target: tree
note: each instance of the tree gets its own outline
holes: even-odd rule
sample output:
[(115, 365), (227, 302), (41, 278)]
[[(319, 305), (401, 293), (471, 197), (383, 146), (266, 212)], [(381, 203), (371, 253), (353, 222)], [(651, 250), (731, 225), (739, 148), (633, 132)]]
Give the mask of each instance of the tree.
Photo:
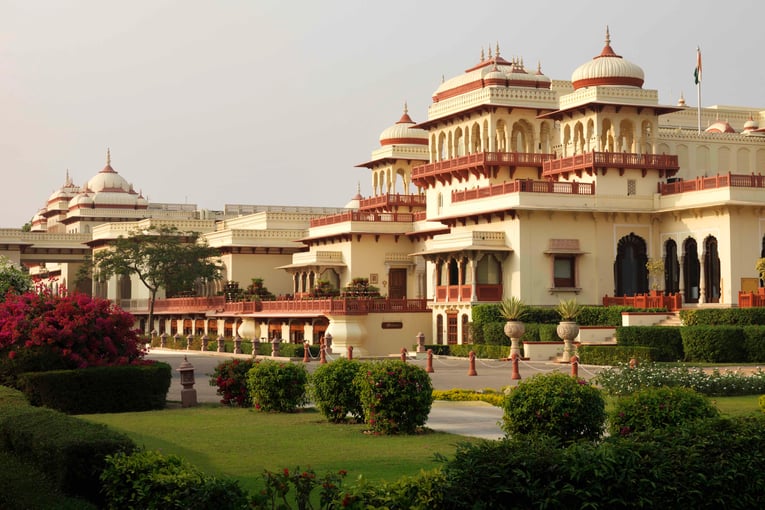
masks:
[(200, 237), (199, 232), (182, 232), (174, 227), (152, 227), (141, 232), (133, 231), (129, 237), (121, 236), (112, 243), (112, 248), (94, 254), (92, 265), (98, 278), (109, 278), (114, 275), (136, 275), (150, 293), (148, 318), (145, 333), (150, 334), (154, 313), (154, 306), (157, 292), (163, 287), (168, 297), (192, 290), (197, 280), (214, 280), (220, 278), (219, 249), (208, 246)]
[(4, 301), (8, 292), (12, 292), (18, 294), (22, 294), (32, 289), (33, 284), (32, 280), (28, 274), (15, 266), (7, 257), (0, 256), (0, 302)]

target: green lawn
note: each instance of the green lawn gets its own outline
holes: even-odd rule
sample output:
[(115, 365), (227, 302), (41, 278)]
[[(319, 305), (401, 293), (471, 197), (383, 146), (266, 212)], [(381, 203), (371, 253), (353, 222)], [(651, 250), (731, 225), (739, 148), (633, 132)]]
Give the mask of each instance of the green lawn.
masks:
[(185, 409), (178, 408), (149, 412), (113, 414), (85, 415), (79, 418), (103, 424), (125, 433), (146, 448), (179, 455), (209, 474), (229, 476), (238, 480), (245, 489), (254, 490), (261, 487), (261, 475), (264, 469), (275, 470), (312, 467), (319, 475), (344, 469), (348, 471), (348, 482), (361, 475), (368, 480), (394, 481), (405, 475), (415, 475), (422, 469), (429, 469), (438, 465), (432, 457), (437, 452), (451, 457), (458, 442), (476, 440), (444, 433), (434, 432), (411, 436), (372, 436), (364, 434), (365, 425), (329, 424), (321, 414), (312, 409), (292, 414), (263, 413), (248, 409), (228, 408), (213, 403)]

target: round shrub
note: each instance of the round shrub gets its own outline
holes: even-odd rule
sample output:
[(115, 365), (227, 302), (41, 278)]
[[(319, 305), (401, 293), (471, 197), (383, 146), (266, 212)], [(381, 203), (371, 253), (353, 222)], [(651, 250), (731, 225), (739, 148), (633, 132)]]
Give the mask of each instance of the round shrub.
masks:
[(252, 407), (252, 399), (247, 384), (247, 374), (254, 365), (255, 362), (251, 359), (232, 359), (221, 362), (217, 365), (214, 370), (209, 381), (210, 386), (217, 386), (216, 394), (222, 396), (221, 403), (225, 405), (244, 407)]
[(307, 394), (308, 374), (304, 365), (270, 360), (257, 361), (249, 371), (247, 376), (248, 386), (253, 403), (256, 409), (263, 411), (292, 412), (307, 403)]
[(559, 438), (564, 442), (571, 442), (581, 439), (594, 440), (600, 438), (606, 418), (605, 403), (600, 391), (583, 380), (559, 373), (539, 374), (521, 382), (511, 390), (504, 402), (504, 413), (502, 427), (506, 434), (542, 434)]
[(679, 387), (662, 387), (660, 388), (644, 388), (628, 396), (620, 397), (616, 402), (609, 421), (609, 430), (612, 435), (624, 435), (678, 425), (699, 419), (718, 416), (718, 411), (705, 396), (689, 388)]
[(382, 434), (413, 433), (426, 422), (432, 405), (432, 385), (429, 375), (423, 368), (398, 360), (386, 360), (379, 362), (371, 362), (364, 364), (355, 382), (359, 387), (365, 420), (372, 432)]
[(359, 421), (363, 420), (364, 415), (359, 393), (359, 388), (353, 383), (362, 366), (358, 361), (341, 358), (328, 364), (320, 365), (311, 376), (312, 388), (312, 395), (318, 409), (330, 422), (344, 422), (350, 413), (352, 419)]
[(759, 405), (760, 409), (764, 414), (765, 412), (765, 395), (761, 395), (758, 400)]

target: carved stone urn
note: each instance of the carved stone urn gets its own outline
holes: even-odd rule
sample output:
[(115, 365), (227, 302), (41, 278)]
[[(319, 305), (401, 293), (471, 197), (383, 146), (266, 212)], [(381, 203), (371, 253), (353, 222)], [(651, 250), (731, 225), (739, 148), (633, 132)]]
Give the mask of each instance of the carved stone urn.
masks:
[(575, 321), (561, 321), (557, 327), (556, 331), (558, 336), (564, 340), (564, 349), (562, 357), (562, 361), (568, 361), (574, 353), (573, 342), (579, 332), (579, 324)]
[(505, 335), (509, 337), (511, 341), (510, 357), (512, 358), (513, 354), (517, 354), (521, 358), (520, 339), (523, 335), (525, 331), (525, 326), (523, 322), (514, 320), (510, 320), (505, 322), (504, 329)]

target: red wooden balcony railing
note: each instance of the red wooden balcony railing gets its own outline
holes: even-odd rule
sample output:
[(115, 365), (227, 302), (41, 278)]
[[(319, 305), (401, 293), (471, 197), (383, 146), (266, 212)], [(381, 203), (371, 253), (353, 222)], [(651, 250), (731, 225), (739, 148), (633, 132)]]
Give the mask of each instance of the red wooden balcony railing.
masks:
[(383, 213), (370, 211), (351, 211), (317, 218), (310, 220), (310, 227), (314, 227), (323, 226), (347, 222), (410, 222), (414, 221), (412, 213), (403, 213), (387, 212)]
[[(470, 302), (472, 298), (472, 288), (470, 284), (458, 285), (436, 286), (435, 302), (448, 302), (453, 301)], [(477, 301), (501, 301), (503, 290), (502, 284), (476, 284), (476, 297)]]
[(639, 294), (634, 296), (604, 296), (602, 302), (604, 306), (630, 306), (643, 309), (654, 308), (665, 308), (670, 311), (678, 310), (682, 308), (682, 294), (672, 294), (668, 295), (660, 294), (656, 295), (646, 294)]
[(699, 177), (695, 179), (685, 180), (679, 180), (675, 182), (658, 184), (658, 191), (663, 195), (668, 195), (696, 191), (729, 187), (765, 188), (765, 176), (752, 174), (748, 175), (744, 174), (734, 174), (729, 173), (708, 177)]
[(543, 165), (542, 177), (551, 177), (562, 174), (586, 171), (592, 173), (597, 169), (604, 169), (613, 168), (621, 170), (625, 169), (658, 170), (661, 175), (672, 175), (680, 169), (677, 155), (604, 152), (590, 152), (573, 156), (545, 161)]
[(572, 195), (595, 195), (595, 183), (571, 182), (545, 181), (523, 180), (516, 180), (499, 184), (472, 189), (452, 192), (452, 203), (520, 192), (565, 194)]
[(426, 202), (425, 195), (415, 194), (391, 194), (386, 194), (362, 199), (360, 202), (359, 210), (363, 211), (370, 210), (395, 210), (400, 207), (418, 208), (425, 207)]
[(491, 172), (490, 169), (502, 166), (507, 166), (513, 168), (522, 166), (527, 167), (541, 168), (544, 162), (553, 158), (554, 154), (540, 153), (502, 152), (482, 152), (418, 166), (412, 169), (412, 182), (418, 186), (425, 187), (432, 185), (437, 181), (450, 181), (454, 178), (460, 181), (466, 179), (470, 173), (488, 177)]

